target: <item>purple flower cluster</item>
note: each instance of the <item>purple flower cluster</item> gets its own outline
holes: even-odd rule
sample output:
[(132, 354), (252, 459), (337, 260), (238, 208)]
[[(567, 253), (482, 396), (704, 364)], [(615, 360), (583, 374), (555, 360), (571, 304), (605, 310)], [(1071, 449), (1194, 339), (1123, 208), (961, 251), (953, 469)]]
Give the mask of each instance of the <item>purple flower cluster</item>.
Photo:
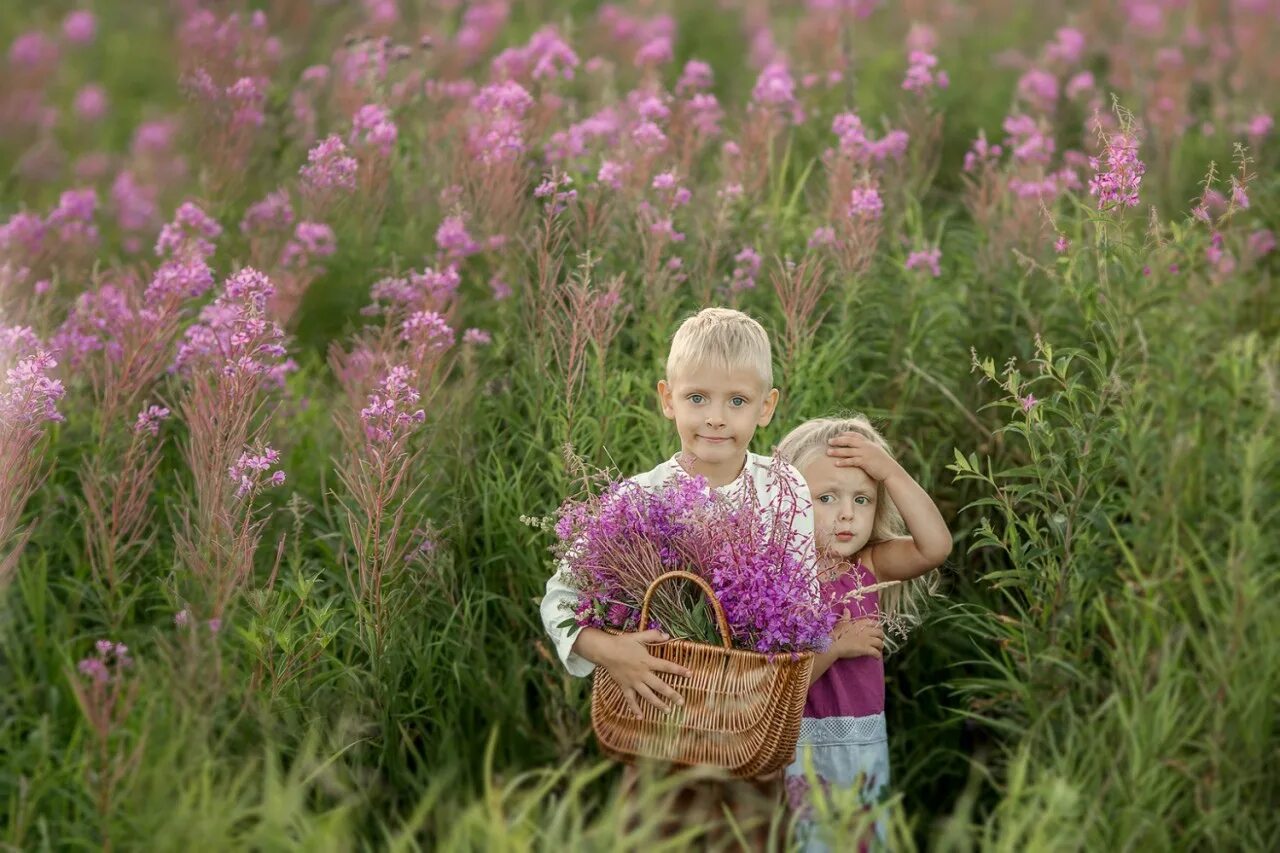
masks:
[(416, 406), (420, 400), (420, 393), (416, 387), (417, 376), (415, 371), (403, 364), (392, 367), (379, 385), (377, 391), (369, 396), (368, 405), (359, 412), (369, 443), (389, 445), (396, 442), (408, 434), (414, 426), (425, 422), (425, 410)]
[(56, 421), (65, 420), (55, 405), (66, 394), (62, 382), (51, 376), (57, 362), (28, 327), (0, 327), (0, 365), (11, 365), (5, 371), (4, 383), (0, 385), (0, 424), (7, 426), (30, 426), (43, 420)]
[(133, 429), (136, 434), (147, 433), (153, 437), (158, 436), (161, 422), (169, 417), (171, 413), (168, 408), (154, 405), (150, 405), (138, 413)]
[(735, 647), (771, 654), (825, 648), (835, 618), (814, 582), (813, 566), (803, 559), (792, 529), (795, 502), (780, 494), (774, 506), (761, 506), (751, 482), (733, 494), (712, 493), (703, 477), (675, 478), (660, 489), (648, 490), (629, 480), (611, 482), (600, 496), (568, 501), (560, 507), (555, 527), (558, 555), (566, 562), (580, 595), (574, 618), (578, 625), (629, 630), (657, 625), (676, 635), (692, 623), (692, 601), (669, 584), (659, 588), (651, 609), (652, 625), (638, 626), (639, 606), (652, 580), (673, 568), (692, 572), (708, 580), (726, 614)]
[(871, 184), (854, 188), (851, 192), (847, 213), (851, 219), (868, 220), (878, 220), (883, 212), (883, 202), (877, 188)]
[(156, 256), (163, 258), (172, 258), (192, 252), (206, 259), (215, 252), (214, 242), (222, 232), (220, 225), (210, 217), (198, 206), (191, 202), (186, 202), (179, 207), (175, 214), (174, 220), (162, 228), (155, 247)]
[(114, 643), (109, 640), (100, 640), (95, 643), (96, 656), (84, 658), (77, 663), (77, 670), (92, 682), (103, 684), (112, 679), (112, 669), (118, 670), (130, 668), (134, 662), (128, 654), (128, 647), (122, 643)]
[(398, 136), (398, 129), (386, 107), (375, 104), (369, 104), (360, 108), (353, 117), (350, 141), (354, 144), (359, 144), (376, 149), (384, 157), (390, 157)]
[(913, 251), (908, 255), (905, 264), (906, 269), (910, 270), (921, 269), (928, 270), (934, 278), (940, 277), (941, 273), (940, 266), (941, 252), (939, 248), (935, 247), (930, 249)]
[(949, 78), (945, 71), (935, 70), (938, 64), (937, 57), (924, 51), (912, 51), (909, 56), (909, 66), (902, 84), (902, 89), (918, 94), (923, 94), (932, 88), (945, 89), (949, 84)]
[(282, 342), (285, 333), (277, 323), (266, 318), (268, 301), (274, 294), (274, 287), (264, 274), (247, 266), (227, 280), (222, 291), (212, 303), (202, 309), (199, 321), (185, 331), (185, 340), (179, 347), (173, 369), (185, 371), (200, 363), (212, 363), (222, 375), (232, 377), (245, 375), (262, 376), (278, 384), (283, 381), (284, 374), (295, 367), (287, 357)]
[(358, 166), (356, 159), (348, 154), (346, 146), (338, 136), (330, 135), (315, 145), (308, 153), (308, 163), (300, 169), (304, 191), (317, 195), (322, 195), (331, 190), (354, 191), (356, 187), (356, 173)]
[(269, 446), (264, 446), (257, 452), (245, 451), (228, 469), (229, 478), (238, 484), (236, 494), (237, 499), (247, 496), (253, 497), (266, 486), (280, 486), (285, 482), (286, 476), (282, 470), (276, 470), (268, 475), (269, 470), (279, 464), (280, 453)]
[(1137, 206), (1139, 200), (1138, 195), (1139, 188), (1146, 166), (1138, 157), (1138, 141), (1132, 134), (1118, 133), (1107, 138), (1102, 158), (1092, 157), (1089, 162), (1096, 173), (1089, 181), (1089, 193), (1098, 198), (1098, 209), (1102, 210), (1111, 205)]

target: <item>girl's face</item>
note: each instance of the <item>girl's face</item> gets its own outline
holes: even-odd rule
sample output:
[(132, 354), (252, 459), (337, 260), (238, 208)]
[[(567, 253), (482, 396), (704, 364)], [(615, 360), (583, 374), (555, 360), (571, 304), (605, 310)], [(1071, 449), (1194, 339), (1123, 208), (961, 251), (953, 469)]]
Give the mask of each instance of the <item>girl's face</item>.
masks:
[(819, 554), (828, 558), (849, 559), (865, 547), (872, 533), (876, 516), (877, 482), (859, 467), (836, 467), (834, 458), (821, 453), (801, 470), (810, 490), (814, 506), (815, 542)]

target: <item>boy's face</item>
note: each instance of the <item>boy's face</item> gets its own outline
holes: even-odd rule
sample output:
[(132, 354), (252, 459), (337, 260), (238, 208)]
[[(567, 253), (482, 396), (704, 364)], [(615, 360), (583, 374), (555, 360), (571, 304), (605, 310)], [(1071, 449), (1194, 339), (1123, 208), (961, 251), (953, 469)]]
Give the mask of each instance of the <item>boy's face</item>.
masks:
[(770, 423), (778, 398), (778, 390), (766, 388), (760, 374), (748, 368), (725, 371), (712, 367), (700, 366), (687, 369), (670, 379), (657, 382), (663, 414), (675, 422), (683, 451), (709, 467), (740, 463), (748, 449), (756, 428)]
[(813, 504), (815, 532), (815, 541), (819, 554), (844, 560), (851, 558), (866, 545), (872, 534), (875, 521), (877, 497), (877, 483), (863, 469), (856, 467), (836, 467), (834, 458), (824, 453), (805, 465), (801, 472), (809, 488)]

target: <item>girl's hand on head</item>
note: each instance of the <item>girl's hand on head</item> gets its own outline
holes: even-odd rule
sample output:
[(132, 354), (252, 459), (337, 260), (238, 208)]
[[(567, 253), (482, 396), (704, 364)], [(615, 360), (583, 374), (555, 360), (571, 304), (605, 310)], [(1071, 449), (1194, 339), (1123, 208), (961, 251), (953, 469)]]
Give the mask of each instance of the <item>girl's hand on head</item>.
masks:
[(650, 655), (645, 644), (662, 642), (670, 639), (660, 631), (650, 630), (641, 632), (622, 634), (613, 637), (607, 654), (601, 662), (621, 688), (628, 704), (637, 719), (642, 717), (641, 698), (666, 713), (672, 706), (684, 704), (683, 698), (668, 684), (658, 676), (659, 672), (687, 676), (692, 675), (685, 667)]
[(833, 644), (840, 658), (851, 658), (867, 656), (883, 659), (884, 634), (877, 618), (871, 617), (852, 618), (847, 607), (836, 627)]
[(834, 458), (836, 467), (860, 467), (875, 481), (884, 481), (901, 468), (882, 448), (861, 434), (854, 432), (846, 432), (832, 438), (828, 441), (827, 456)]

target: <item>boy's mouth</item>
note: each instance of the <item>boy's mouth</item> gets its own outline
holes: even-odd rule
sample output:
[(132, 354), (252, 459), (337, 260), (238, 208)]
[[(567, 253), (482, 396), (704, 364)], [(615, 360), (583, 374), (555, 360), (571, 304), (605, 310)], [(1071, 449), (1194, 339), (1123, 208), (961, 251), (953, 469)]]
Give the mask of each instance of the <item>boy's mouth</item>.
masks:
[(713, 444), (719, 444), (729, 442), (731, 439), (727, 436), (714, 437), (702, 435), (698, 438)]

